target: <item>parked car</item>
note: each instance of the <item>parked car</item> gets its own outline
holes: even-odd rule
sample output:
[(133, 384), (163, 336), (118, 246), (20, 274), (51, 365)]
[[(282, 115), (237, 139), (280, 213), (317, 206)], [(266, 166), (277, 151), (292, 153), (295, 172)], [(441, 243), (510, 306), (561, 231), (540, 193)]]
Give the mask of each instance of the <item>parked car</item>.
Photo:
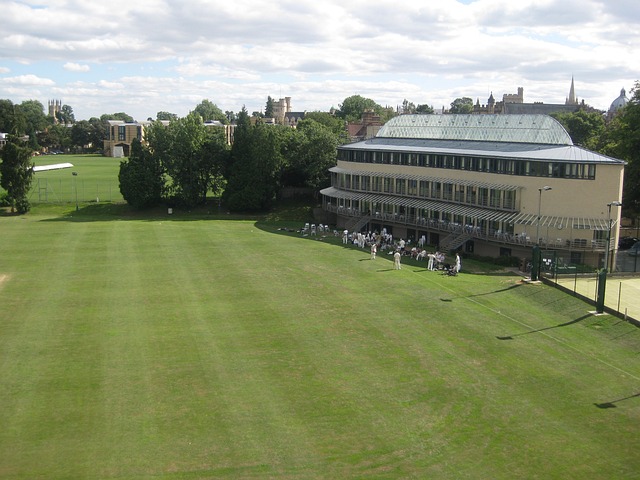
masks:
[(638, 241), (627, 251), (628, 255), (633, 256), (640, 256), (640, 241)]
[(623, 237), (622, 236), (619, 240), (618, 247), (620, 250), (626, 250), (632, 248), (639, 240), (638, 238), (627, 236)]

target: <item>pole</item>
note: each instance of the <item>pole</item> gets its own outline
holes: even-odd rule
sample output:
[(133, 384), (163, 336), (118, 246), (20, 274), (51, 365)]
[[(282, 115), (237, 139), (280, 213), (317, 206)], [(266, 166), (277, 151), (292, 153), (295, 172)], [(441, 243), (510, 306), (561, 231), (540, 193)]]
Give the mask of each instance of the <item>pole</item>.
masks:
[(72, 174), (74, 178), (75, 198), (76, 202), (76, 211), (80, 210), (79, 209), (78, 200), (77, 178), (77, 172), (72, 172)]
[(606, 288), (607, 272), (609, 264), (609, 255), (611, 236), (612, 221), (611, 218), (611, 206), (622, 206), (622, 203), (618, 201), (607, 203), (608, 211), (608, 223), (607, 221), (608, 228), (606, 246), (604, 267), (598, 274), (598, 284), (596, 304), (596, 313), (603, 313), (604, 309)]

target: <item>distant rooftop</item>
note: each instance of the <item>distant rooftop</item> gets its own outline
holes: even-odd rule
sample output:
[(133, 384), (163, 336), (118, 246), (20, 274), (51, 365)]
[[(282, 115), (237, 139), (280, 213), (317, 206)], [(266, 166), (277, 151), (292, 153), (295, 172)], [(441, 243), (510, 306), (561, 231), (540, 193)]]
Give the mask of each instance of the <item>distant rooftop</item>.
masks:
[(571, 138), (561, 124), (551, 117), (544, 115), (512, 115), (498, 114), (494, 115), (484, 114), (476, 115), (453, 114), (449, 115), (400, 115), (389, 120), (379, 131), (375, 138), (392, 138), (446, 140), (501, 142), (535, 144), (542, 145), (573, 145)]

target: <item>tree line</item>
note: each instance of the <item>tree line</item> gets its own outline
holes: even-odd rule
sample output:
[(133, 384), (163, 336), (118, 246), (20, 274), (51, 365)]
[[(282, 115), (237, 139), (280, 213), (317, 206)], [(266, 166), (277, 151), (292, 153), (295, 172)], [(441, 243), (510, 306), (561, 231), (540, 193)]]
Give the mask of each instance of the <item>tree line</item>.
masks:
[(314, 191), (329, 185), (328, 169), (335, 164), (339, 136), (332, 130), (328, 119), (319, 114), (313, 115), (299, 122), (296, 129), (259, 122), (252, 123), (245, 108), (237, 116), (233, 144), (228, 146), (223, 128), (206, 125), (201, 115), (194, 111), (185, 117), (166, 123), (155, 121), (145, 130), (146, 142), (134, 140), (129, 158), (121, 162), (119, 174), (120, 188), (125, 200), (134, 207), (143, 208), (164, 204), (191, 207), (204, 204), (209, 193), (220, 196), (231, 211), (262, 211), (270, 207), (285, 187), (299, 187)]
[[(303, 187), (315, 191), (329, 185), (328, 168), (334, 164), (337, 145), (348, 142), (345, 123), (359, 120), (366, 109), (379, 114), (383, 123), (398, 113), (433, 113), (433, 108), (425, 104), (416, 106), (405, 99), (401, 108), (383, 107), (371, 99), (354, 95), (346, 98), (333, 112), (307, 112), (297, 129), (251, 121), (245, 107), (238, 113), (223, 111), (210, 101), (204, 100), (184, 119), (169, 112), (159, 112), (147, 129), (146, 144), (134, 143), (129, 159), (122, 162), (119, 175), (123, 196), (131, 204), (137, 207), (156, 205), (163, 202), (192, 206), (204, 203), (208, 191), (220, 196), (231, 210), (264, 210), (272, 204), (284, 187)], [(50, 145), (70, 145), (83, 151), (92, 148), (101, 151), (109, 120), (116, 119), (131, 123), (134, 118), (121, 111), (85, 121), (75, 122), (71, 106), (63, 105), (55, 119), (45, 116), (41, 102), (29, 100), (17, 105), (8, 100), (0, 100), (0, 132), (11, 132), (0, 163), (0, 183), (12, 208), (20, 212), (28, 211), (27, 195), (32, 175), (31, 152)], [(599, 112), (581, 110), (571, 113), (560, 113), (552, 115), (561, 122), (575, 143), (596, 152), (627, 161), (623, 194), (624, 214), (630, 216), (640, 215), (640, 83), (636, 81), (629, 104), (609, 121)], [(209, 120), (237, 124), (233, 146), (227, 145), (221, 129), (204, 125)], [(273, 110), (273, 99), (269, 96), (264, 112)], [(456, 99), (451, 107), (466, 106), (465, 99)], [(66, 135), (69, 143), (59, 139)], [(28, 142), (23, 142), (24, 135), (28, 135)], [(168, 126), (159, 120), (169, 120)]]

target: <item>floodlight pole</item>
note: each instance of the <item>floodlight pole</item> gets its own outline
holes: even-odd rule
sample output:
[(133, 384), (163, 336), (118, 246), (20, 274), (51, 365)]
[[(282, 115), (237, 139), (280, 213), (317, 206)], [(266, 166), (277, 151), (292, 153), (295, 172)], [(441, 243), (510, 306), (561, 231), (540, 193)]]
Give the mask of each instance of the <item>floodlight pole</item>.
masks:
[(611, 210), (612, 206), (622, 207), (622, 203), (619, 201), (614, 201), (607, 204), (608, 210), (608, 216), (607, 225), (608, 227), (606, 245), (604, 267), (600, 272), (598, 276), (598, 288), (596, 304), (596, 313), (603, 313), (605, 301), (606, 283), (609, 264), (609, 257), (612, 225), (611, 214)]
[(533, 248), (532, 255), (531, 281), (537, 281), (540, 273), (542, 260), (541, 253), (539, 246), (539, 233), (541, 218), (541, 206), (542, 192), (552, 190), (552, 187), (548, 186), (545, 186), (538, 189), (539, 191), (538, 213), (537, 217), (536, 228), (535, 244)]
[(79, 209), (78, 198), (77, 179), (77, 172), (72, 172), (72, 174), (74, 178), (75, 198), (76, 202), (76, 211), (80, 210)]
[(538, 189), (539, 191), (538, 213), (537, 219), (536, 234), (535, 243), (538, 244), (539, 242), (539, 232), (541, 217), (541, 208), (542, 192), (552, 190), (552, 187), (548, 186), (545, 186)]

